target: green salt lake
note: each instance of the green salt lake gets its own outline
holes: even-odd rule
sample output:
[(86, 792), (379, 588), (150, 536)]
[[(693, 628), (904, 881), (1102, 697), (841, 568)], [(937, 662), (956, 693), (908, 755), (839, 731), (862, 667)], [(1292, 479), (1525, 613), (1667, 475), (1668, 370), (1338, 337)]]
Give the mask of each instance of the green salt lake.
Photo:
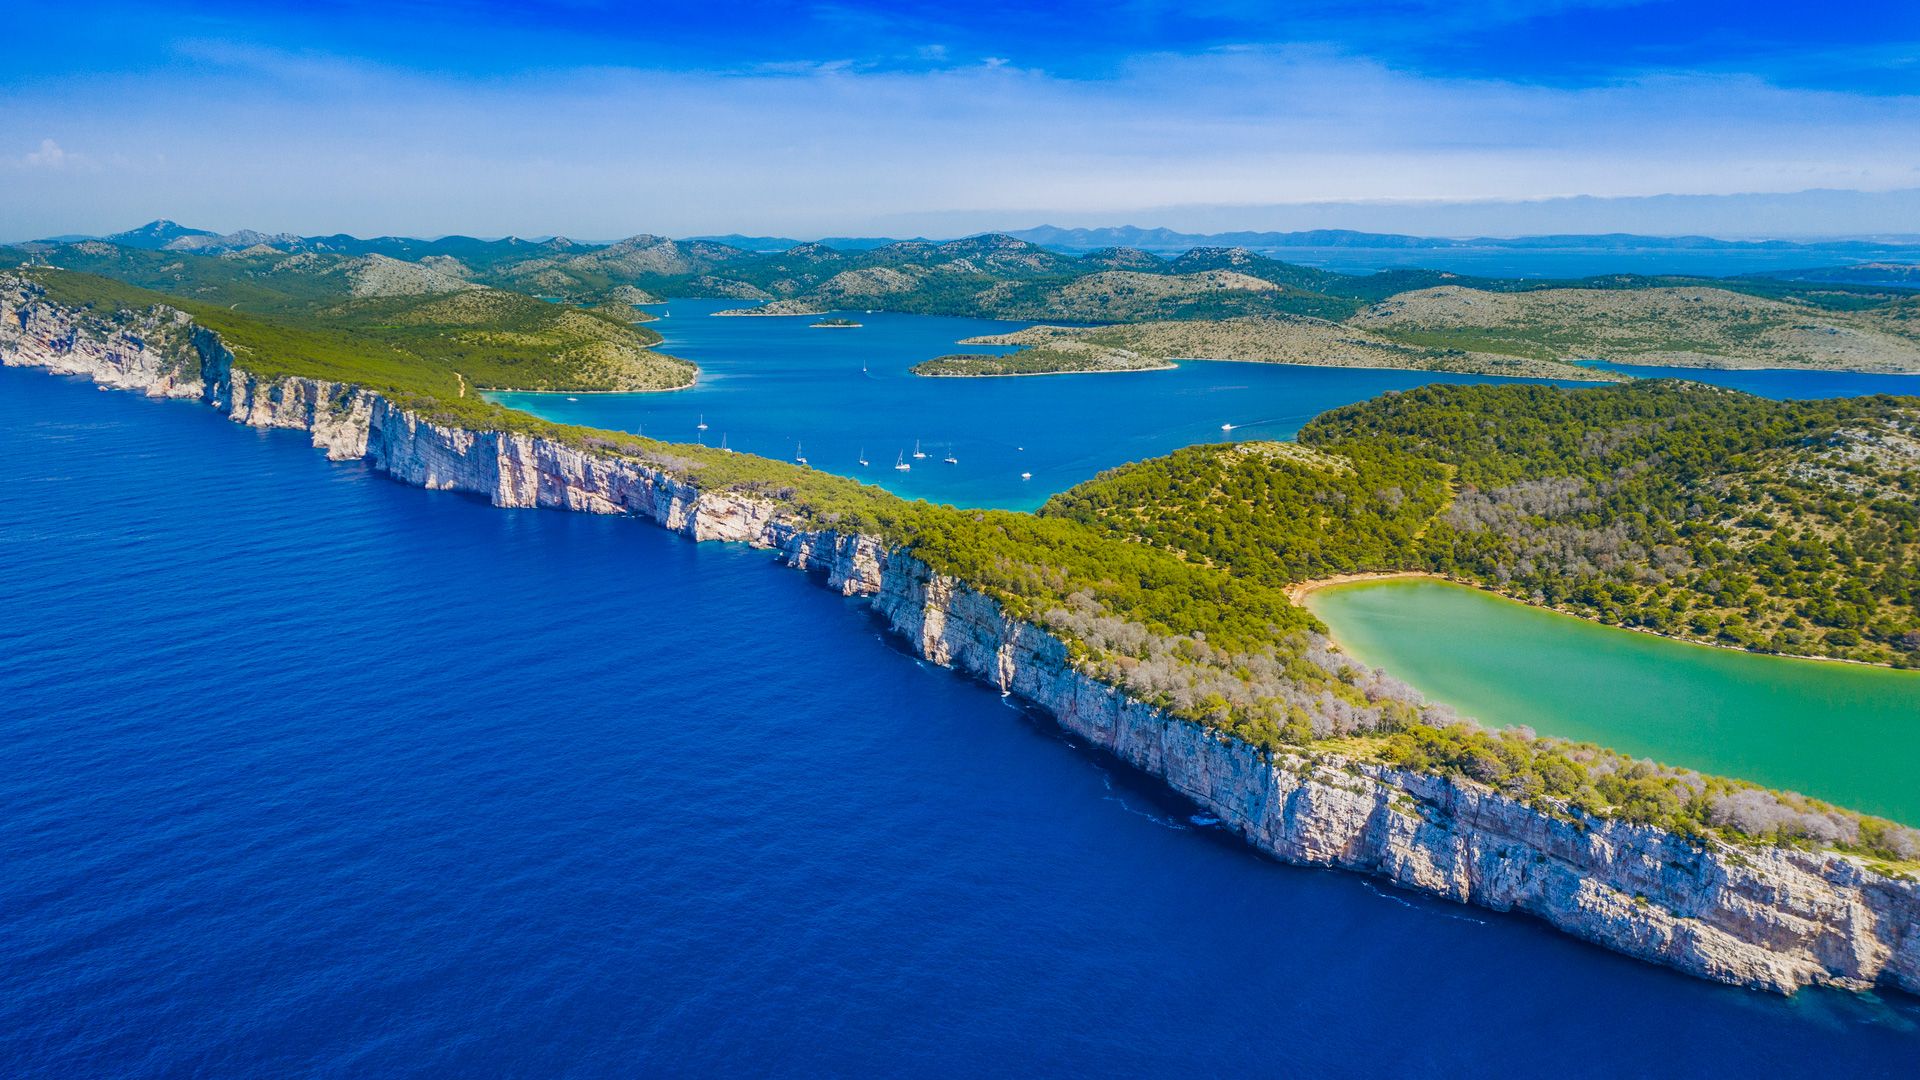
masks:
[(1681, 642), (1596, 624), (1444, 581), (1403, 579), (1346, 584), (1312, 592), (1306, 602), (1344, 650), (1367, 664), (1384, 668), (1437, 700), (1492, 726), (1527, 725), (1544, 734), (1594, 742), (1664, 762), (1792, 790), (1920, 826), (1920, 672), (1760, 655)]
[[(1019, 324), (874, 312), (839, 312), (864, 324), (853, 330), (815, 330), (812, 317), (712, 318), (737, 300), (680, 300), (654, 308), (666, 350), (701, 364), (700, 383), (689, 390), (657, 394), (496, 394), (495, 399), (553, 420), (633, 431), (671, 440), (700, 441), (779, 459), (806, 457), (813, 467), (882, 485), (900, 495), (962, 505), (1025, 510), (1108, 467), (1223, 438), (1285, 439), (1323, 410), (1433, 381), (1510, 381), (1438, 373), (1188, 361), (1172, 370), (1112, 375), (930, 380), (907, 372), (912, 363), (959, 349), (958, 339), (1017, 328)], [(1783, 787), (1920, 825), (1920, 673), (1736, 653), (1599, 626), (1445, 583), (1396, 581), (1316, 592), (1310, 604), (1349, 650), (1471, 716), (1495, 725), (1526, 724), (1546, 734), (1589, 740), (1666, 762)], [(1776, 398), (1913, 392), (1916, 377), (1825, 372), (1626, 369), (1642, 375), (1682, 375)]]

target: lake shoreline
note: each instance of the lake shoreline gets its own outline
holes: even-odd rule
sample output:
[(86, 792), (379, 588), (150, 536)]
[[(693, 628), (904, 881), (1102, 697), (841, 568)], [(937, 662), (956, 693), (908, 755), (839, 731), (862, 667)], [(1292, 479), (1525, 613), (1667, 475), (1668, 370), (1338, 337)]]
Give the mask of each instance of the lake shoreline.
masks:
[(1398, 571), (1358, 572), (1302, 581), (1288, 585), (1285, 590), (1288, 600), (1302, 606), (1307, 596), (1320, 590), (1345, 585), (1396, 580), (1425, 579), (1450, 581), (1460, 584), (1467, 584), (1429, 571), (1406, 570)]
[(1291, 602), (1302, 606), (1310, 594), (1326, 589), (1396, 580), (1430, 580), (1458, 586), (1527, 608), (1564, 616), (1595, 627), (1637, 633), (1673, 643), (1714, 649), (1722, 652), (1785, 660), (1798, 660), (1829, 664), (1841, 664), (1897, 672), (1913, 671), (1893, 665), (1849, 658), (1764, 651), (1723, 644), (1718, 642), (1662, 633), (1652, 629), (1606, 622), (1555, 606), (1538, 604), (1489, 588), (1472, 581), (1427, 571), (1384, 571), (1355, 573), (1299, 582), (1286, 587), (1286, 595)]
[(1920, 755), (1920, 672), (1867, 665), (1790, 662), (1799, 658), (1712, 648), (1662, 635), (1613, 633), (1616, 628), (1480, 589), (1414, 580), (1381, 584), (1362, 582), (1314, 593), (1307, 602), (1339, 649), (1358, 663), (1392, 672), (1428, 697), (1497, 730), (1522, 726), (1543, 736), (1587, 742), (1707, 775), (1733, 776), (1834, 804), (1855, 807), (1907, 824), (1920, 823), (1920, 796), (1905, 765)]

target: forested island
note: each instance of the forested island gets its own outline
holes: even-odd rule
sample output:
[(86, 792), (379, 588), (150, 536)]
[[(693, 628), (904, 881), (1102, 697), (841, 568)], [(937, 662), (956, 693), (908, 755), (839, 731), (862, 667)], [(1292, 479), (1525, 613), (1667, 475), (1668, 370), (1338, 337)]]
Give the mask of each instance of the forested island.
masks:
[[(1440, 573), (1600, 620), (1739, 647), (1910, 666), (1920, 662), (1920, 579), (1913, 559), (1920, 534), (1920, 400), (1899, 397), (1788, 404), (1667, 381), (1575, 389), (1533, 386), (1431, 386), (1328, 412), (1303, 429), (1298, 443), (1203, 446), (1111, 471), (1053, 499), (1038, 515), (930, 505), (797, 465), (617, 432), (556, 425), (486, 401), (473, 388), (642, 389), (685, 385), (693, 365), (652, 352), (650, 332), (575, 304), (549, 303), (447, 274), (424, 284), (360, 255), (288, 269), (282, 253), (226, 261), (94, 251), (87, 257), (127, 278), (31, 267), (1, 281), (8, 362), (50, 362), (83, 351), (98, 368), (139, 356), (145, 388), (191, 388), (223, 409), (239, 409), (240, 389), (209, 382), (209, 355), (256, 381), (294, 380), (309, 403), (308, 428), (381, 409), (401, 409), (412, 423), (559, 448), (599, 470), (630, 470), (703, 499), (724, 498), (810, 537), (860, 538), (988, 599), (1007, 618), (1059, 640), (1071, 671), (1273, 761), (1444, 778), (1497, 794), (1552, 820), (1640, 825), (1706, 848), (1837, 851), (1894, 878), (1920, 873), (1920, 832), (1803, 797), (1521, 732), (1488, 732), (1332, 650), (1316, 618), (1287, 599), (1290, 584), (1338, 573), (1409, 569)], [(618, 507), (590, 486), (560, 505)]]
[(717, 317), (769, 317), (820, 316), (826, 314), (825, 310), (799, 300), (775, 300), (761, 305), (716, 311), (711, 314)]
[[(1069, 340), (1054, 344), (1027, 347), (1011, 354), (952, 354), (920, 362), (909, 369), (913, 374), (934, 377), (981, 377), (1161, 370), (1174, 366), (1170, 361), (1145, 356), (1130, 350), (1105, 347), (1093, 343)], [(969, 339), (968, 343), (999, 343), (999, 339)]]

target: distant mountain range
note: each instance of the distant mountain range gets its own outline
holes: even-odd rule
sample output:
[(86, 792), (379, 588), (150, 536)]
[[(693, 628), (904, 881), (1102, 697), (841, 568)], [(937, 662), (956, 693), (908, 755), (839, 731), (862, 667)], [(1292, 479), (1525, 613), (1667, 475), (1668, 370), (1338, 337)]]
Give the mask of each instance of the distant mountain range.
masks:
[[(164, 290), (180, 275), (177, 253), (216, 258), (226, 275), (264, 283), (271, 277), (293, 292), (332, 286), (307, 280), (335, 275), (369, 296), (399, 288), (427, 290), (485, 285), (575, 302), (649, 302), (645, 297), (720, 296), (750, 300), (797, 299), (826, 308), (872, 307), (1017, 319), (1064, 318), (1098, 321), (1278, 313), (1336, 318), (1396, 293), (1448, 284), (1506, 290), (1549, 279), (1523, 273), (1483, 274), (1446, 268), (1449, 252), (1496, 249), (1524, 260), (1537, 251), (1562, 262), (1569, 251), (1619, 262), (1651, 252), (1662, 259), (1702, 252), (1786, 252), (1744, 274), (1709, 278), (1910, 290), (1920, 287), (1920, 246), (1858, 240), (1811, 243), (1629, 235), (1454, 239), (1338, 230), (1196, 234), (1141, 228), (1028, 229), (1022, 235), (984, 234), (947, 241), (832, 238), (825, 243), (740, 235), (682, 239), (643, 234), (608, 243), (548, 238), (302, 236), (246, 230), (223, 234), (160, 220), (106, 237), (38, 241), (15, 246), (22, 255), (74, 269), (89, 268)], [(1555, 277), (1613, 289), (1701, 277), (1588, 271)], [(1330, 249), (1357, 254), (1333, 260), (1377, 265), (1365, 274), (1316, 266)]]
[(103, 237), (63, 236), (55, 239), (59, 241), (70, 241), (80, 239), (103, 239), (121, 246), (149, 250), (162, 250), (177, 241), (187, 241), (197, 238), (213, 238), (219, 235), (211, 231), (186, 227), (166, 219), (159, 219), (133, 229)]
[[(1233, 247), (1262, 251), (1308, 248), (1346, 248), (1376, 250), (1437, 250), (1490, 249), (1519, 251), (1542, 250), (1610, 252), (1749, 250), (1754, 251), (1787, 251), (1817, 248), (1827, 252), (1857, 251), (1865, 255), (1910, 246), (1920, 255), (1920, 235), (1880, 239), (1841, 239), (1820, 241), (1732, 240), (1701, 236), (1654, 236), (1627, 233), (1455, 238), (1328, 229), (1281, 232), (1257, 231), (1190, 233), (1168, 229), (1134, 227), (1066, 228), (1045, 225), (1033, 228), (1007, 231), (1006, 235), (1057, 251), (1079, 253), (1123, 247), (1163, 254), (1179, 254), (1196, 248)], [(757, 252), (784, 251), (808, 242), (792, 237), (727, 235), (694, 237)], [(900, 242), (897, 238), (832, 237), (812, 242), (842, 250), (868, 250)]]
[(1507, 238), (1446, 238), (1332, 229), (1280, 232), (1183, 233), (1161, 228), (1116, 227), (1100, 228), (1065, 228), (1042, 226), (1009, 233), (1017, 238), (1061, 251), (1089, 251), (1112, 247), (1135, 248), (1159, 253), (1180, 252), (1200, 247), (1236, 247), (1259, 251), (1295, 248), (1337, 248), (1435, 250), (1467, 249), (1625, 251), (1773, 250), (1786, 251), (1816, 247), (1828, 251), (1856, 250), (1865, 253), (1912, 245), (1920, 255), (1920, 234), (1888, 241), (1851, 239), (1811, 242), (1776, 240), (1730, 240), (1701, 236), (1655, 236), (1621, 233), (1590, 235), (1548, 235)]
[(811, 241), (775, 236), (749, 236), (738, 234), (693, 236), (686, 239), (722, 244), (754, 252), (780, 252), (811, 244), (815, 244), (844, 251), (870, 250), (902, 242), (933, 242), (924, 237), (904, 238), (878, 237), (825, 237)]
[[(1173, 256), (1199, 248), (1239, 248), (1266, 253), (1297, 249), (1570, 251), (1607, 252), (1819, 250), (1828, 254), (1857, 252), (1864, 258), (1910, 248), (1920, 260), (1920, 235), (1865, 239), (1853, 238), (1815, 241), (1733, 240), (1701, 236), (1656, 236), (1624, 233), (1455, 238), (1329, 229), (1282, 232), (1246, 231), (1202, 234), (1142, 227), (1065, 228), (1046, 225), (1002, 234), (1058, 252), (1084, 253), (1119, 247)], [(384, 254), (405, 259), (478, 247), (584, 251), (612, 246), (560, 237), (527, 239), (510, 236), (491, 241), (456, 235), (431, 239), (386, 236), (363, 239), (344, 234), (305, 237), (286, 233), (270, 234), (248, 229), (222, 235), (163, 219), (104, 237), (69, 235), (35, 241), (44, 244), (99, 239), (127, 248), (222, 253), (261, 245), (282, 250), (313, 250), (355, 255)], [(792, 237), (727, 234), (684, 238), (689, 242), (713, 244), (755, 253), (782, 252), (813, 245), (843, 251), (868, 251), (903, 243), (937, 243), (922, 237), (830, 237), (810, 241)]]

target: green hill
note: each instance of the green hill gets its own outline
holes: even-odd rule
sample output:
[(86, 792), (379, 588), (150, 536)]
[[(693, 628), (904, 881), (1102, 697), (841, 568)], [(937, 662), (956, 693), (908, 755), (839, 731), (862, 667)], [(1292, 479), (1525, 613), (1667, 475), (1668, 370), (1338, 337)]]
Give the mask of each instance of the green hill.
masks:
[(1430, 386), (1331, 411), (1302, 428), (1298, 445), (1202, 446), (1110, 471), (1049, 501), (1043, 515), (1069, 518), (1271, 586), (1360, 571), (1421, 570), (1458, 577), (1517, 597), (1614, 624), (1755, 650), (1920, 666), (1920, 399), (1882, 397), (1784, 403), (1670, 380), (1579, 390), (1533, 386)]

